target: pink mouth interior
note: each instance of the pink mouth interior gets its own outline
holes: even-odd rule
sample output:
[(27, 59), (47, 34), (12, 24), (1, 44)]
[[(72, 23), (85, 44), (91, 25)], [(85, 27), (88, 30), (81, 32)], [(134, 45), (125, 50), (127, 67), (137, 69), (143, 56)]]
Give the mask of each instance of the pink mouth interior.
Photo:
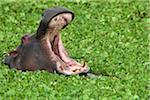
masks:
[[(53, 51), (63, 62), (68, 63), (70, 62), (71, 63), (70, 61), (72, 60), (68, 58), (64, 52), (61, 51), (63, 50), (59, 50), (63, 48), (62, 47), (59, 43), (59, 39), (57, 35), (56, 37), (55, 35), (54, 40), (52, 44), (52, 47)], [(72, 62), (72, 64), (73, 64), (73, 63)]]
[(58, 67), (59, 69), (58, 70), (62, 72), (60, 73), (68, 74), (69, 75), (74, 74), (78, 74), (84, 72), (88, 72), (89, 68), (85, 65), (85, 62), (83, 65), (77, 62), (64, 53), (62, 49), (63, 49), (62, 44), (60, 44), (58, 36), (56, 36), (55, 35), (54, 40), (52, 43), (52, 49), (55, 54), (66, 64), (66, 66), (62, 66)]

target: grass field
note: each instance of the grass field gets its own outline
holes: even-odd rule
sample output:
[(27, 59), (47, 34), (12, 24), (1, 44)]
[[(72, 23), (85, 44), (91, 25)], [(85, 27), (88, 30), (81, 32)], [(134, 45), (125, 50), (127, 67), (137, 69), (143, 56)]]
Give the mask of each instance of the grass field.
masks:
[[(68, 0), (69, 2), (58, 1), (36, 0), (27, 0), (15, 0), (0, 0), (0, 100), (20, 100), (24, 99), (28, 100), (37, 100), (35, 99), (44, 100), (46, 98), (50, 100), (119, 100), (145, 100), (150, 98), (150, 83), (147, 82), (150, 76), (150, 61), (149, 57), (150, 43), (150, 36), (148, 37), (149, 32), (148, 30), (150, 27), (148, 24), (150, 13), (148, 8), (149, 4), (149, 0), (117, 1), (107, 1), (103, 0), (98, 2), (87, 2), (79, 0), (72, 2)], [(87, 63), (94, 72), (101, 73), (101, 76), (94, 78), (95, 77), (75, 76), (68, 76), (60, 75), (49, 73), (45, 71), (27, 72), (23, 72), (15, 70), (9, 69), (8, 66), (4, 65), (3, 62), (5, 55), (10, 51), (15, 49), (20, 42), (20, 38), (26, 33), (30, 34), (36, 32), (41, 16), (42, 12), (47, 8), (56, 6), (63, 6), (75, 12), (75, 18), (73, 22), (66, 28), (61, 32), (64, 44), (67, 49), (72, 57), (78, 61), (86, 60)]]

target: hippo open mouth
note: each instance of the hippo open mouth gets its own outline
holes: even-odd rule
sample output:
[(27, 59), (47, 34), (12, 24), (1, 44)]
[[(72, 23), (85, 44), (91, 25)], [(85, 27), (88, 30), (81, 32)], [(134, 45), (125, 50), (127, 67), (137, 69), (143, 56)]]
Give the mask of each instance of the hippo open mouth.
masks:
[(73, 59), (69, 57), (67, 52), (63, 51), (63, 47), (64, 48), (60, 41), (58, 36), (56, 36), (55, 38), (54, 36), (54, 41), (52, 43), (52, 49), (53, 51), (56, 55), (57, 56), (61, 59), (64, 64), (65, 62), (65, 65), (63, 66), (58, 66), (57, 69), (58, 71), (64, 74), (70, 75), (74, 74), (87, 73), (89, 70), (86, 64), (85, 65), (85, 61), (83, 64), (81, 64), (77, 62)]
[(89, 68), (85, 63), (81, 64), (74, 60), (75, 59), (70, 58), (64, 47), (62, 42), (60, 33), (59, 32), (60, 30), (65, 28), (73, 19), (74, 18), (74, 14), (70, 11), (64, 8), (60, 7), (56, 7), (56, 8), (47, 9), (44, 13), (36, 34), (32, 35), (33, 36), (26, 35), (22, 38), (21, 43), (16, 50), (11, 52), (9, 56), (5, 58), (5, 64), (9, 65), (11, 69), (12, 68), (15, 68), (21, 70), (28, 70), (32, 71), (37, 70), (47, 70), (50, 72), (55, 72), (53, 71), (67, 75), (73, 75), (77, 74), (86, 73), (89, 71)]
[(46, 34), (44, 40), (46, 37), (47, 44), (49, 48), (50, 48), (57, 58), (61, 64), (57, 66), (57, 71), (62, 73), (65, 74), (70, 75), (75, 74), (79, 74), (84, 72), (85, 73), (89, 71), (88, 67), (87, 67), (84, 62), (84, 64), (81, 64), (75, 61), (74, 59), (70, 58), (63, 45), (61, 40), (61, 36), (59, 32), (58, 31), (65, 27), (67, 25), (72, 21), (72, 17), (73, 15), (69, 13), (64, 13), (60, 14), (52, 18), (53, 19), (49, 22)]
[(64, 64), (64, 66), (61, 66), (61, 65), (57, 67), (57, 70), (62, 73), (69, 75), (76, 74), (80, 74), (82, 72), (83, 73), (84, 71), (84, 73), (88, 72), (89, 68), (88, 70), (86, 65), (84, 64), (86, 63), (81, 64), (77, 62), (73, 59), (69, 58), (67, 53), (61, 50), (63, 48), (62, 45), (57, 41), (59, 41), (57, 36), (56, 38), (55, 36), (54, 41), (54, 43), (52, 45), (52, 49), (56, 56), (58, 56), (60, 59)]

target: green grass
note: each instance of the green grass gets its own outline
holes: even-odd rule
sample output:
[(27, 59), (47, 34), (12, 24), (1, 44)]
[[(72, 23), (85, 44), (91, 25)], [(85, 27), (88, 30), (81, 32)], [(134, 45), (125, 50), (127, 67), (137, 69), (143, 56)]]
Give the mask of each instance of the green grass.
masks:
[[(120, 99), (127, 100), (147, 100), (150, 96), (150, 88), (148, 85), (149, 73), (150, 69), (149, 50), (150, 49), (149, 44), (148, 34), (149, 34), (148, 28), (150, 27), (147, 23), (149, 21), (150, 13), (148, 8), (149, 4), (148, 0), (118, 1), (114, 1), (106, 2), (105, 0), (97, 2), (88, 2), (77, 0), (73, 2), (65, 2), (61, 1), (57, 2), (37, 0), (27, 0), (15, 0), (17, 1), (11, 0), (0, 0), (0, 69), (0, 99), (8, 100), (18, 100), (24, 99), (37, 100), (35, 99), (43, 100), (46, 98), (52, 100), (96, 100), (116, 100)], [(10, 51), (15, 49), (20, 42), (20, 38), (26, 33), (30, 34), (36, 32), (40, 19), (42, 12), (47, 8), (56, 6), (63, 6), (75, 12), (75, 18), (73, 22), (66, 28), (61, 32), (64, 44), (67, 49), (72, 57), (78, 61), (85, 60), (94, 72), (98, 72), (102, 74), (100, 77), (94, 78), (87, 77), (81, 76), (68, 76), (60, 75), (49, 73), (45, 71), (27, 72), (23, 72), (15, 70), (9, 69), (8, 66), (4, 65), (3, 62), (5, 55)]]

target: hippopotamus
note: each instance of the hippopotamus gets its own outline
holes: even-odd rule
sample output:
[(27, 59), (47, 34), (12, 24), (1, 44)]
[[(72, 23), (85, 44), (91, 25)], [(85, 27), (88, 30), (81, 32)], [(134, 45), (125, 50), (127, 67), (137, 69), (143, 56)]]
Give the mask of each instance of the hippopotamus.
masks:
[(8, 68), (14, 68), (18, 70), (27, 71), (46, 70), (49, 72), (54, 73), (54, 72), (63, 74), (68, 75), (75, 75), (84, 73), (88, 73), (90, 69), (85, 63), (82, 64), (78, 62), (74, 59), (70, 57), (64, 46), (62, 42), (61, 37), (60, 31), (62, 30), (72, 22), (75, 16), (73, 12), (63, 7), (53, 7), (55, 8), (50, 8), (46, 9), (42, 15), (42, 18), (35, 34), (31, 35), (25, 35), (21, 38), (21, 42), (19, 46), (16, 49), (16, 50), (9, 52), (9, 53), (6, 57), (4, 63), (10, 67)]

